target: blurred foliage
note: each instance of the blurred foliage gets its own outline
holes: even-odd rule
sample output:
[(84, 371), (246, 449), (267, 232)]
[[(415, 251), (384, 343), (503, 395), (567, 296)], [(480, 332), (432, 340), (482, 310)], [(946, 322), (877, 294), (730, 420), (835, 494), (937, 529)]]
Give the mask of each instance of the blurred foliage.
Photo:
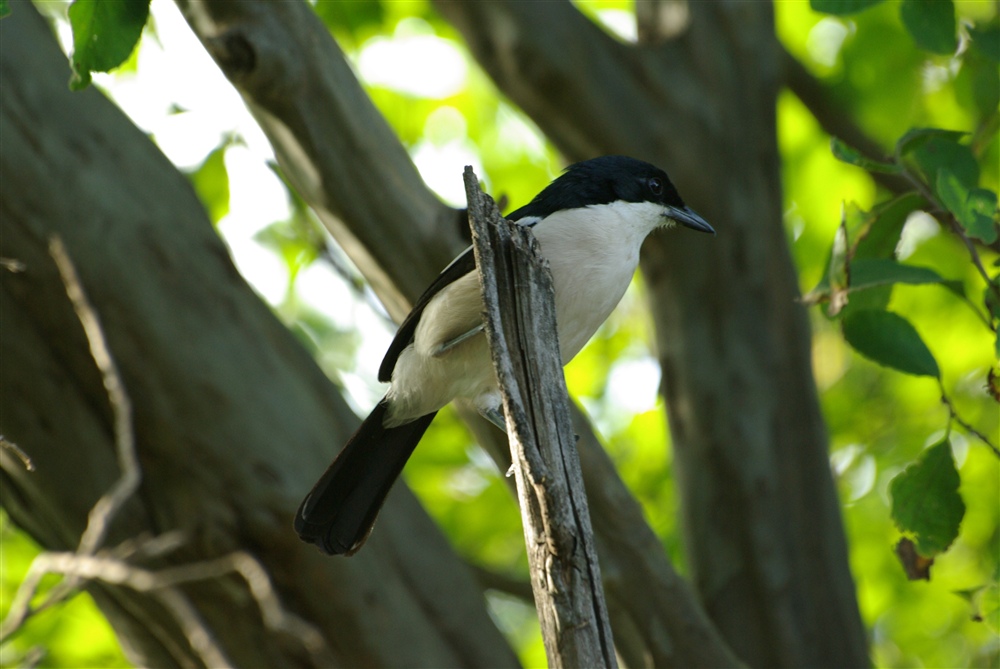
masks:
[[(948, 431), (949, 409), (941, 403), (942, 387), (961, 418), (989, 437), (1000, 433), (1000, 412), (984, 390), (987, 371), (995, 364), (996, 335), (983, 325), (982, 281), (962, 241), (909, 200), (896, 200), (875, 181), (871, 171), (899, 172), (892, 148), (912, 128), (944, 128), (962, 135), (939, 137), (914, 158), (915, 169), (934, 190), (941, 164), (926, 153), (955, 152), (949, 168), (959, 183), (941, 182), (949, 197), (979, 188), (996, 192), (1000, 173), (998, 127), (1000, 20), (996, 3), (958, 0), (815, 0), (775, 3), (776, 31), (783, 46), (826, 86), (841, 110), (886, 151), (867, 164), (846, 144), (834, 146), (800, 99), (785, 90), (778, 99), (778, 124), (787, 230), (803, 291), (846, 289), (845, 317), (864, 306), (904, 316), (936, 364), (937, 373), (923, 377), (897, 373), (855, 353), (826, 309), (812, 309), (814, 368), (831, 442), (831, 464), (840, 492), (860, 606), (870, 633), (874, 665), (884, 667), (997, 666), (1000, 660), (1000, 469), (992, 453), (959, 427)], [(465, 69), (456, 87), (425, 92), (381, 78), (364, 84), (431, 184), (448, 200), (449, 184), (434, 181), (435, 166), (449, 165), (459, 190), (461, 165), (473, 161), (492, 195), (507, 198), (508, 211), (524, 203), (561, 168), (558, 155), (529, 119), (499, 93), (473, 60), (458, 35), (424, 0), (315, 0), (316, 10), (362, 76), (376, 48), (394, 45), (401, 70), (417, 47), (447, 47)], [(598, 426), (619, 469), (675, 563), (684, 571), (669, 435), (655, 389), (649, 320), (639, 279), (618, 310), (566, 370), (569, 390)], [(506, 481), (450, 409), (439, 415), (406, 470), (407, 480), (467, 560), (518, 580), (527, 578), (520, 519)], [(354, 270), (290, 193), (290, 215), (255, 236), (281, 259), (290, 278), (285, 295), (273, 306), (334, 378), (351, 389), (361, 408), (371, 401), (349, 383), (360, 369), (373, 369), (380, 360), (366, 360), (365, 341), (377, 335), (357, 331), (370, 298)], [(909, 582), (893, 549), (902, 535), (893, 522), (890, 491), (897, 476), (947, 440), (959, 480), (957, 492), (965, 512), (949, 550), (936, 556), (929, 581)], [(45, 666), (120, 666), (122, 656), (86, 645), (94, 638), (109, 639), (106, 624), (83, 597), (33, 622), (0, 653), (5, 666), (35, 643), (49, 648)], [(528, 667), (545, 664), (533, 606), (503, 593), (489, 594), (490, 609)], [(193, 177), (215, 221), (229, 211), (222, 144)], [(1, 556), (3, 609), (35, 549), (20, 534), (4, 530)], [(305, 276), (322, 264), (349, 288), (328, 296), (323, 309), (298, 296)], [(583, 12), (622, 39), (630, 2), (597, 0), (577, 3)], [(868, 224), (868, 259), (882, 263), (854, 269), (853, 281), (831, 270), (831, 260), (846, 252)], [(88, 641), (66, 642), (65, 618), (87, 615)], [(979, 245), (982, 262), (995, 275), (996, 246)], [(926, 21), (928, 6), (954, 20)], [(843, 223), (847, 230), (839, 252), (834, 242)]]
[(224, 162), (226, 150), (234, 141), (232, 137), (227, 137), (216, 149), (209, 153), (198, 167), (188, 175), (191, 182), (197, 194), (203, 203), (210, 218), (216, 225), (229, 211), (230, 205), (229, 175)]
[[(50, 668), (78, 669), (82, 667), (129, 667), (111, 627), (87, 593), (80, 593), (66, 603), (36, 614), (25, 627), (0, 647), (0, 667), (40, 666)], [(27, 535), (13, 526), (4, 511), (0, 509), (0, 619), (5, 618), (17, 589), (39, 548)], [(43, 582), (43, 589), (55, 582), (55, 576)]]

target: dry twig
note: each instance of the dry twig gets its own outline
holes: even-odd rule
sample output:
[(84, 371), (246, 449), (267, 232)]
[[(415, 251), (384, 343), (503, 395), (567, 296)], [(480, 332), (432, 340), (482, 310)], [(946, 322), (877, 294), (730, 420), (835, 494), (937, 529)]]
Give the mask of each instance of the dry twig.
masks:
[[(141, 483), (141, 473), (135, 449), (131, 402), (108, 346), (97, 315), (87, 298), (76, 270), (60, 237), (54, 236), (50, 242), (50, 252), (58, 268), (70, 300), (86, 335), (92, 356), (101, 374), (113, 414), (116, 450), (122, 474), (108, 492), (99, 499), (89, 513), (87, 525), (75, 552), (43, 552), (35, 558), (12, 601), (10, 611), (0, 627), (0, 640), (7, 640), (34, 614), (66, 599), (88, 581), (97, 581), (126, 587), (155, 596), (175, 617), (194, 651), (207, 667), (231, 667), (224, 651), (179, 586), (193, 582), (221, 578), (236, 573), (242, 577), (260, 609), (264, 623), (269, 628), (286, 632), (300, 639), (314, 659), (326, 653), (325, 641), (319, 631), (304, 620), (286, 611), (281, 604), (264, 567), (248, 553), (240, 551), (218, 558), (153, 571), (129, 563), (130, 559), (161, 556), (182, 546), (184, 537), (177, 531), (153, 537), (133, 538), (111, 548), (102, 548), (110, 523)], [(38, 606), (31, 605), (46, 574), (61, 574), (66, 578), (48, 591)], [(17, 454), (28, 469), (32, 469), (31, 461), (17, 445), (0, 437), (2, 447)]]

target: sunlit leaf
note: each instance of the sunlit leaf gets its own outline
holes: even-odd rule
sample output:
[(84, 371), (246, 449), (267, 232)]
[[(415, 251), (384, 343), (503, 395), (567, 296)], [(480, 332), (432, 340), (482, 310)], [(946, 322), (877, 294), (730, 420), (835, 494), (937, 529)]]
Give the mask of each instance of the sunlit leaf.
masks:
[(897, 174), (902, 171), (900, 167), (894, 163), (878, 161), (867, 157), (863, 155), (856, 149), (850, 146), (838, 138), (831, 136), (831, 151), (835, 157), (843, 162), (863, 168), (871, 172), (876, 172), (892, 174)]
[(228, 141), (212, 151), (203, 162), (189, 177), (194, 187), (206, 209), (213, 223), (217, 223), (229, 212), (230, 204), (230, 193), (228, 172), (225, 163), (225, 153), (228, 146)]
[(936, 360), (913, 326), (904, 318), (895, 313), (873, 309), (857, 310), (844, 317), (842, 324), (843, 334), (848, 343), (863, 356), (879, 364), (911, 375), (939, 377), (940, 371)]
[(253, 238), (265, 247), (273, 250), (281, 257), (289, 272), (290, 281), (293, 282), (301, 270), (309, 265), (318, 257), (320, 246), (310, 221), (294, 214), (289, 220), (275, 222), (256, 233)]
[(920, 48), (935, 53), (948, 55), (955, 52), (958, 44), (957, 40), (955, 11), (952, 0), (902, 0), (900, 14), (902, 21)]
[(90, 83), (92, 71), (106, 72), (118, 66), (128, 58), (138, 42), (149, 14), (149, 0), (75, 0), (68, 10), (69, 17), (73, 32), (73, 47), (72, 66), (75, 74), (70, 86), (76, 89), (85, 87)]
[(8, 16), (11, 12), (8, 2), (8, 0), (0, 0), (0, 18)]
[(856, 13), (882, 2), (882, 0), (810, 0), (810, 6), (814, 11), (837, 15), (843, 15)]
[(315, 3), (314, 8), (316, 13), (326, 26), (332, 30), (345, 30), (356, 36), (364, 29), (380, 26), (385, 18), (385, 9), (381, 0), (336, 0)]
[(893, 479), (890, 485), (890, 493), (892, 500), (892, 518), (901, 531), (915, 535), (917, 551), (925, 557), (931, 557), (947, 549), (958, 535), (959, 527), (965, 512), (965, 505), (958, 491), (960, 479), (953, 460), (950, 443), (945, 439), (926, 450), (917, 462), (911, 465)]
[(974, 602), (978, 607), (977, 615), (974, 619), (981, 620), (994, 635), (1000, 634), (1000, 584), (994, 580), (991, 584), (981, 589), (974, 598)]

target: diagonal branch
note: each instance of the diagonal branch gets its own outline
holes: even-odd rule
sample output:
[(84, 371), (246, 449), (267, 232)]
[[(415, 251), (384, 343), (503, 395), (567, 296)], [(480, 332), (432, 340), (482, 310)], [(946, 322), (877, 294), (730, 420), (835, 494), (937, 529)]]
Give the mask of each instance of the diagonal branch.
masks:
[(408, 311), (408, 305), (445, 265), (468, 244), (461, 238), (460, 217), (427, 188), (398, 138), (361, 87), (345, 55), (306, 2), (261, 3), (254, 0), (177, 0), (179, 7), (199, 39), (241, 95), (270, 142), (284, 174), (364, 274), (391, 315), (399, 321)]

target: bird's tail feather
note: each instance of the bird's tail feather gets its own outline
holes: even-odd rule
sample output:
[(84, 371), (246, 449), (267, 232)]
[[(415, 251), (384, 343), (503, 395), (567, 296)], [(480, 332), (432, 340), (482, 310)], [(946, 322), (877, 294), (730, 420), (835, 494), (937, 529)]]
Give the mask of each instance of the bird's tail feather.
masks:
[(435, 412), (400, 426), (387, 428), (383, 425), (388, 406), (384, 398), (363, 422), (302, 503), (295, 517), (295, 530), (304, 541), (314, 543), (327, 553), (351, 555), (358, 550), (368, 537), (388, 493), (423, 434), (435, 416)]

